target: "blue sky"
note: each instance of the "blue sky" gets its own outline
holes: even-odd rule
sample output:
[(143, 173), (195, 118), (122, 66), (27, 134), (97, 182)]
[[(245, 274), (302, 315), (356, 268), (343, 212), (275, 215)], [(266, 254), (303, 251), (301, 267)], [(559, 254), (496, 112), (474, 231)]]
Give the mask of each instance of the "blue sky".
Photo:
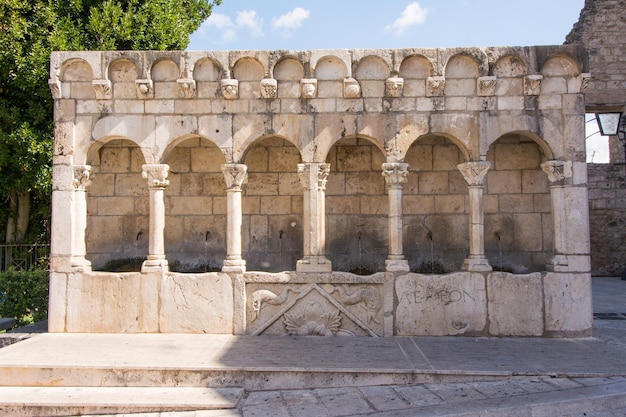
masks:
[(356, 48), (452, 47), (459, 46), (525, 46), (563, 43), (566, 35), (578, 19), (585, 0), (526, 0), (522, 3), (503, 0), (394, 0), (380, 1), (326, 0), (223, 0), (223, 4), (214, 8), (212, 15), (191, 38), (189, 50), (317, 49)]
[[(284, 50), (363, 48), (425, 48), (475, 46), (525, 46), (562, 44), (578, 18), (586, 0), (526, 0), (520, 3), (507, 0), (391, 0), (381, 1), (323, 0), (223, 0), (223, 4), (214, 8), (213, 13), (191, 37), (187, 50)], [(596, 162), (608, 161), (608, 147), (606, 139), (597, 134), (597, 124), (593, 121), (587, 124), (588, 147), (588, 160)]]

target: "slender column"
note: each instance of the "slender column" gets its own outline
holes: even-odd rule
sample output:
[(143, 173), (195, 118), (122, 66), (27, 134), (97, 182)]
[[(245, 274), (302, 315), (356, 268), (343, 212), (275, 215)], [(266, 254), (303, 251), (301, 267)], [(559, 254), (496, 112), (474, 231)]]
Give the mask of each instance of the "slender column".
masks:
[(164, 192), (165, 187), (169, 185), (169, 180), (167, 180), (169, 166), (165, 164), (144, 164), (142, 167), (142, 176), (148, 180), (148, 185), (150, 194), (149, 245), (148, 255), (142, 266), (142, 272), (164, 271), (168, 271), (168, 262), (165, 257), (164, 239), (165, 217)]
[(71, 267), (76, 271), (91, 271), (91, 263), (85, 258), (86, 252), (85, 234), (87, 221), (87, 212), (86, 189), (91, 184), (90, 177), (91, 166), (87, 165), (76, 165), (74, 168), (74, 177), (73, 181), (74, 193), (72, 240), (73, 244)]
[(222, 272), (244, 273), (246, 269), (246, 262), (242, 258), (242, 187), (247, 181), (247, 166), (243, 164), (224, 164), (220, 167), (225, 176), (227, 196), (227, 256), (223, 263)]
[(389, 208), (389, 253), (388, 258), (385, 263), (385, 270), (391, 272), (407, 272), (410, 270), (408, 262), (405, 258), (403, 252), (403, 242), (402, 231), (403, 227), (402, 210), (403, 184), (407, 182), (409, 164), (401, 162), (395, 162), (382, 164), (383, 175), (388, 186)]
[(298, 173), (304, 190), (303, 197), (303, 251), (304, 257), (297, 262), (296, 270), (299, 272), (330, 272), (332, 269), (332, 264), (325, 256), (325, 188), (328, 175), (330, 171), (330, 165), (319, 163), (305, 163), (303, 164), (298, 164)]
[(491, 165), (489, 161), (476, 161), (457, 165), (457, 167), (464, 177), (469, 186), (469, 245), (469, 256), (465, 260), (462, 269), (468, 271), (491, 271), (492, 269), (487, 260), (484, 249), (484, 214), (483, 201), (484, 179)]

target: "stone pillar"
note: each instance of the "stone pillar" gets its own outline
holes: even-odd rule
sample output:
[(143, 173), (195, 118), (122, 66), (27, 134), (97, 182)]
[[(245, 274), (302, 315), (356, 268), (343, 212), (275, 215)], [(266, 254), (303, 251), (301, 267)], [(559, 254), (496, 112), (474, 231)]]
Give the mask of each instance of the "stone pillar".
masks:
[(222, 272), (244, 273), (246, 269), (246, 262), (242, 258), (242, 187), (247, 181), (247, 166), (243, 164), (224, 164), (220, 166), (225, 176), (227, 196), (227, 256), (223, 263)]
[(385, 262), (385, 269), (389, 272), (408, 272), (410, 269), (408, 263), (403, 254), (403, 241), (402, 232), (403, 228), (402, 209), (403, 184), (407, 182), (409, 164), (401, 162), (395, 162), (391, 163), (382, 163), (382, 173), (388, 186), (389, 206), (389, 253), (388, 258)]
[(91, 271), (91, 263), (85, 258), (86, 252), (85, 234), (87, 222), (87, 208), (86, 189), (91, 183), (89, 178), (91, 169), (90, 165), (76, 165), (74, 168), (74, 180), (73, 178), (74, 194), (72, 240), (73, 244), (71, 265), (73, 270), (82, 272)]
[(149, 249), (147, 258), (143, 263), (141, 272), (168, 271), (168, 262), (165, 256), (164, 239), (165, 217), (164, 192), (165, 187), (169, 185), (168, 177), (169, 166), (165, 164), (144, 164), (142, 167), (142, 176), (148, 180), (148, 184), (150, 196), (149, 243)]
[(465, 260), (462, 267), (463, 270), (472, 272), (491, 271), (492, 269), (487, 260), (484, 249), (484, 214), (483, 201), (484, 179), (491, 165), (489, 161), (478, 161), (474, 162), (469, 162), (457, 165), (457, 167), (462, 174), (469, 186), (469, 256)]
[(331, 272), (332, 268), (332, 264), (325, 256), (325, 188), (328, 175), (330, 171), (330, 165), (321, 163), (304, 163), (298, 165), (298, 173), (304, 190), (303, 199), (303, 259), (299, 260), (296, 267), (297, 272)]
[(571, 161), (550, 160), (540, 165), (550, 181), (550, 191), (552, 203), (552, 210), (554, 233), (554, 256), (548, 269), (557, 272), (590, 272), (590, 254), (588, 212), (588, 195), (586, 186), (578, 186), (565, 184), (573, 177)]

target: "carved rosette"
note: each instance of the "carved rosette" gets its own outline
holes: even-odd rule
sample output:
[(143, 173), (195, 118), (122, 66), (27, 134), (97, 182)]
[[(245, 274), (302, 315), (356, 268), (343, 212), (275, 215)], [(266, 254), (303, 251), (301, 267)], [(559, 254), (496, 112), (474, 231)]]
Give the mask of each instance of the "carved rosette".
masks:
[(542, 163), (541, 166), (542, 170), (546, 173), (550, 182), (553, 183), (559, 182), (572, 177), (572, 166), (571, 161), (552, 160)]
[(300, 82), (301, 90), (301, 94), (302, 98), (309, 99), (315, 98), (317, 95), (317, 79), (301, 79)]
[(96, 100), (107, 100), (112, 98), (112, 93), (111, 80), (93, 80), (92, 83), (96, 96)]
[(169, 165), (165, 164), (143, 164), (142, 167), (142, 177), (148, 179), (148, 188), (164, 188), (169, 185), (169, 180), (167, 180), (168, 175), (169, 171)]
[(426, 97), (440, 97), (444, 95), (445, 79), (443, 76), (435, 76), (433, 77), (428, 77), (426, 81)]
[(524, 77), (523, 86), (524, 84), (524, 94), (531, 96), (536, 96), (540, 94), (541, 88), (541, 83), (543, 79), (543, 75), (529, 75)]
[(222, 79), (220, 82), (220, 89), (223, 97), (228, 100), (233, 100), (238, 98), (238, 80), (234, 79)]
[(87, 187), (91, 185), (90, 175), (91, 167), (90, 165), (74, 165), (74, 178), (72, 182), (73, 186), (76, 191), (85, 191)]
[(491, 96), (495, 95), (496, 89), (497, 77), (493, 76), (478, 77), (478, 96)]
[(407, 182), (408, 178), (409, 170), (409, 163), (396, 162), (392, 163), (382, 163), (382, 174), (385, 179), (386, 183), (392, 187), (401, 187), (402, 184)]
[(179, 88), (179, 98), (194, 98), (196, 94), (196, 81), (191, 78), (184, 78), (180, 79), (177, 79), (177, 83)]
[(51, 93), (53, 99), (61, 99), (62, 97), (61, 88), (61, 84), (59, 80), (57, 79), (50, 79), (49, 78), (48, 83)]
[(277, 80), (270, 78), (266, 78), (261, 80), (260, 84), (261, 90), (261, 94), (262, 98), (267, 99), (273, 99), (277, 98)]
[(479, 187), (483, 186), (485, 177), (487, 173), (491, 166), (491, 163), (487, 161), (477, 161), (473, 162), (469, 162), (457, 165), (457, 167), (470, 187)]
[(247, 172), (247, 166), (243, 164), (224, 164), (220, 166), (225, 177), (227, 187), (227, 191), (241, 191), (244, 184), (246, 184), (248, 179)]
[(404, 84), (404, 79), (399, 77), (391, 77), (386, 80), (385, 85), (386, 89), (385, 90), (385, 96), (391, 98), (398, 98), (402, 97), (403, 88)]
[(139, 79), (135, 80), (136, 87), (137, 97), (141, 99), (146, 99), (153, 98), (153, 81), (150, 79)]
[(343, 92), (344, 98), (359, 98), (361, 91), (360, 85), (356, 79), (350, 77), (344, 79), (343, 84)]
[(327, 311), (318, 303), (313, 302), (306, 305), (301, 314), (293, 313), (284, 313), (284, 321), (285, 329), (288, 335), (309, 336), (335, 336), (340, 329), (342, 319), (339, 311)]

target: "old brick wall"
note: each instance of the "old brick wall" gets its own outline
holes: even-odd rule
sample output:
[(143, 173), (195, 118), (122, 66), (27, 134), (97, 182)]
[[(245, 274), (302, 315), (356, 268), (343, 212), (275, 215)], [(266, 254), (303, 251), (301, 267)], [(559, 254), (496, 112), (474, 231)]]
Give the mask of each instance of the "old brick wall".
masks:
[[(606, 111), (624, 111), (626, 103), (626, 0), (587, 0), (580, 14), (580, 18), (566, 38), (566, 43), (583, 43), (589, 54), (589, 70), (592, 76), (585, 97), (587, 112)], [(588, 164), (589, 184), (591, 250), (592, 260), (592, 275), (597, 276), (607, 275), (612, 276), (621, 274), (626, 264), (626, 250), (623, 245), (626, 240), (626, 186), (624, 182), (624, 148), (616, 137), (611, 137), (610, 142), (610, 164)]]

